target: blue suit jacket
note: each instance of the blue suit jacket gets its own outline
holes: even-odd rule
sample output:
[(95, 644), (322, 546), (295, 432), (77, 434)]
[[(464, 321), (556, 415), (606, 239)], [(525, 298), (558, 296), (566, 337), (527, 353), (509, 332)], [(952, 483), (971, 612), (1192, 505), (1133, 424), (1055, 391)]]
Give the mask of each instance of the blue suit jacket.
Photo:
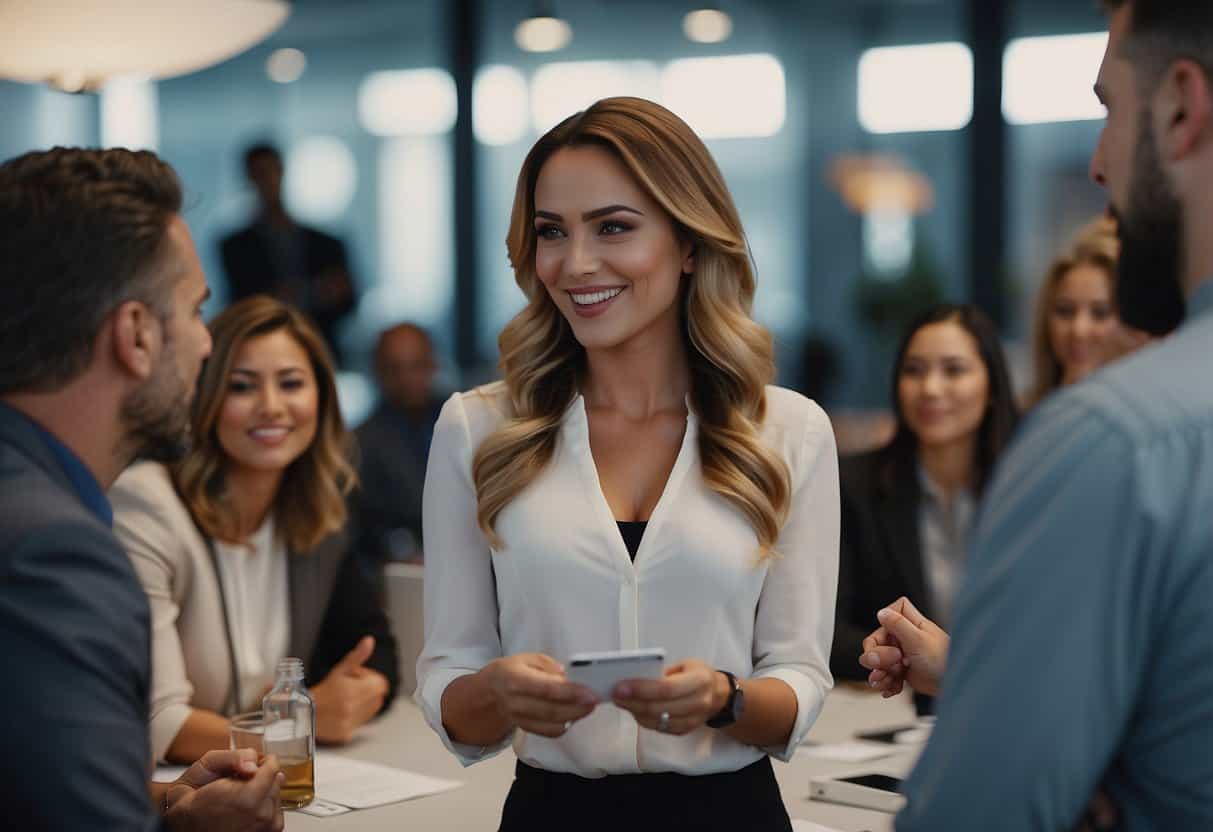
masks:
[(149, 799), (150, 750), (147, 719), (150, 664), (149, 606), (129, 560), (110, 530), (82, 504), (60, 464), (35, 427), (13, 409), (0, 405), (0, 650), (6, 678), (0, 684), (0, 748), (0, 799), (6, 828), (29, 830), (150, 830), (161, 824)]

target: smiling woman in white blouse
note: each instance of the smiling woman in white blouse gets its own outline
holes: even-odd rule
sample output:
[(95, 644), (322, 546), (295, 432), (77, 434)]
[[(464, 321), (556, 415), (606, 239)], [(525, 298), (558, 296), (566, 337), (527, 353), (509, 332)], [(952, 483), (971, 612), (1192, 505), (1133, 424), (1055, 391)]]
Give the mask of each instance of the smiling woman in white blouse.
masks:
[[(771, 338), (749, 315), (755, 284), (741, 222), (719, 171), (701, 140), (669, 110), (637, 98), (604, 99), (554, 128), (531, 149), (519, 177), (508, 240), (511, 263), (528, 303), (499, 336), (504, 381), (450, 398), (436, 427), (424, 495), (426, 644), (418, 663), (418, 700), (442, 740), (467, 765), (513, 744), (520, 763), (504, 809), (501, 830), (565, 829), (580, 816), (630, 829), (791, 829), (768, 758), (788, 759), (809, 730), (832, 683), (828, 666), (838, 562), (839, 508), (836, 450), (824, 411), (794, 392), (767, 385), (773, 376)], [(566, 678), (563, 663), (575, 652), (662, 647), (670, 661), (661, 680), (622, 681), (606, 702)]]

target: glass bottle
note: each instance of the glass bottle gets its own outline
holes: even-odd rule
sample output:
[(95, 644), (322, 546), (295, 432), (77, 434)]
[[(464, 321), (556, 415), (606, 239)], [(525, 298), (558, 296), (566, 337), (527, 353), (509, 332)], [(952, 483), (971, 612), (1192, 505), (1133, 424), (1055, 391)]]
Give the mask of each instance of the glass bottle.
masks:
[(286, 808), (300, 808), (311, 803), (315, 795), (314, 781), (315, 729), (314, 703), (304, 683), (304, 667), (301, 658), (286, 657), (280, 660), (277, 666), (276, 684), (262, 700), (264, 727), (264, 752), (277, 756), (278, 763), (286, 778), (280, 793), (282, 806)]

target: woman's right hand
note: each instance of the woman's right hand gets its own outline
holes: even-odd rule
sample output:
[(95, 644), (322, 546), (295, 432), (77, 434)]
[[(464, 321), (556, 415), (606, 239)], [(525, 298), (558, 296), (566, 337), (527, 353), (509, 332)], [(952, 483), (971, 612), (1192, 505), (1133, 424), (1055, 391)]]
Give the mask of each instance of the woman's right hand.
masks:
[(511, 725), (529, 733), (553, 738), (562, 736), (573, 723), (583, 718), (593, 711), (599, 700), (591, 690), (567, 680), (563, 666), (549, 656), (537, 653), (521, 653), (494, 660), (484, 667), (483, 673), (501, 714)]

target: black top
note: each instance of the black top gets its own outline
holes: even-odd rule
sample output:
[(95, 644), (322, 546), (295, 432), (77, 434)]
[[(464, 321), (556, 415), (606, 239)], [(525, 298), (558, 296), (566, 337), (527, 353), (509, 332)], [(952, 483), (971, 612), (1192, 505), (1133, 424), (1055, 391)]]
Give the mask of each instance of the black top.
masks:
[(648, 521), (617, 521), (620, 533), (631, 558), (634, 561)]

